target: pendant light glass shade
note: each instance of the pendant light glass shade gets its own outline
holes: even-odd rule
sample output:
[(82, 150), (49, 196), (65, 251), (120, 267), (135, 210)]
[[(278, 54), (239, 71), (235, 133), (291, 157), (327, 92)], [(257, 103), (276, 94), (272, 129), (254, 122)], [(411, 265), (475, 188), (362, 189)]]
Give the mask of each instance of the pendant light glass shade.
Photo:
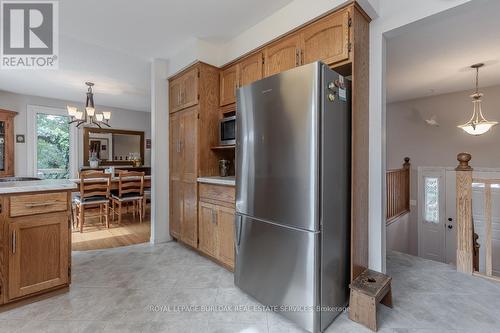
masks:
[(76, 107), (68, 106), (67, 107), (68, 115), (71, 116), (75, 116), (78, 110)]
[(111, 112), (109, 111), (103, 111), (102, 113), (105, 120), (110, 120), (111, 118)]
[(470, 120), (466, 123), (458, 126), (460, 128), (464, 130), (468, 134), (476, 136), (481, 135), (489, 131), (493, 127), (499, 123), (495, 121), (488, 121), (484, 116), (482, 112), (481, 99), (484, 95), (478, 91), (479, 69), (484, 64), (477, 64), (470, 67), (476, 69), (476, 89), (475, 93), (471, 95), (473, 106), (473, 114)]

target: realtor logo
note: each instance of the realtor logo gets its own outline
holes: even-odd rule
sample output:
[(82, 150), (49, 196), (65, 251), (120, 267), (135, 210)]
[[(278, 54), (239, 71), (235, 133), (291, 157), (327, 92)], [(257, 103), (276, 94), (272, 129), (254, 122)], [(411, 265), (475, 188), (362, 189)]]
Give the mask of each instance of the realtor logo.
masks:
[(9, 1), (5, 0), (0, 2), (1, 10), (1, 38), (0, 69), (58, 69), (58, 1)]

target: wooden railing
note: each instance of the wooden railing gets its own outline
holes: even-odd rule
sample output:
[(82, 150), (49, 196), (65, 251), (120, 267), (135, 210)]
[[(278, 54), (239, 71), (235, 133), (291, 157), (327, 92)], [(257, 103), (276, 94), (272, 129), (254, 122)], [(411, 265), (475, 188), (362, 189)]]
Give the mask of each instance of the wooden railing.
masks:
[[(492, 201), (491, 184), (500, 184), (500, 179), (487, 179), (473, 178), (472, 172), (473, 170), (470, 166), (471, 155), (467, 153), (462, 153), (457, 156), (460, 165), (456, 168), (457, 173), (456, 184), (456, 192), (457, 196), (456, 201), (457, 233), (457, 270), (465, 273), (472, 274), (500, 281), (499, 277), (493, 276), (492, 239)], [(478, 235), (474, 235), (474, 228), (472, 214), (472, 195), (473, 191), (472, 186), (472, 182), (477, 183), (484, 184), (484, 213), (485, 219), (484, 238), (481, 242), (481, 247), (483, 247), (485, 252), (485, 269), (484, 273), (478, 271), (478, 263), (474, 264), (474, 254), (477, 249), (476, 240)]]
[(402, 215), (410, 211), (410, 203), (409, 205), (410, 197), (410, 158), (406, 157), (402, 169), (388, 170), (386, 173), (386, 221), (389, 222)]

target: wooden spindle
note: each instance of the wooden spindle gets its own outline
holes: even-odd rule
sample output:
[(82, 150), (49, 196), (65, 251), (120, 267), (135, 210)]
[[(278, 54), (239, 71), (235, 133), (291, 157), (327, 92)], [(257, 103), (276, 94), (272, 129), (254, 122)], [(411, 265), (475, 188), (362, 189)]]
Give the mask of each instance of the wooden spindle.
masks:
[(472, 213), (472, 167), (470, 167), (469, 162), (471, 159), (471, 155), (467, 153), (461, 153), (456, 156), (459, 163), (456, 169), (456, 202), (457, 236), (457, 270), (464, 273), (473, 274), (473, 242)]
[(491, 183), (487, 182), (489, 183), (485, 183), (484, 198), (485, 202), (484, 207), (484, 214), (486, 218), (485, 225), (485, 272), (487, 276), (492, 276), (492, 202), (491, 187)]

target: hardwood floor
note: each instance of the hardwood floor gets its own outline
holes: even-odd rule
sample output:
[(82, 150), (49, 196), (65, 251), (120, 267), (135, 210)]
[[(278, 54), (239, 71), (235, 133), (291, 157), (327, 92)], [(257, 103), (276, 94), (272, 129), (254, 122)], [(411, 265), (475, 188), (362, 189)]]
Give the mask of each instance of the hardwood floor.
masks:
[(111, 221), (109, 230), (105, 225), (100, 223), (98, 218), (92, 218), (87, 220), (82, 234), (75, 228), (72, 233), (72, 251), (82, 251), (112, 248), (149, 242), (150, 238), (150, 217), (148, 213), (142, 223), (139, 223), (139, 218), (137, 214), (134, 220), (132, 213), (124, 213), (122, 217), (122, 222), (119, 226), (115, 217), (115, 222)]

